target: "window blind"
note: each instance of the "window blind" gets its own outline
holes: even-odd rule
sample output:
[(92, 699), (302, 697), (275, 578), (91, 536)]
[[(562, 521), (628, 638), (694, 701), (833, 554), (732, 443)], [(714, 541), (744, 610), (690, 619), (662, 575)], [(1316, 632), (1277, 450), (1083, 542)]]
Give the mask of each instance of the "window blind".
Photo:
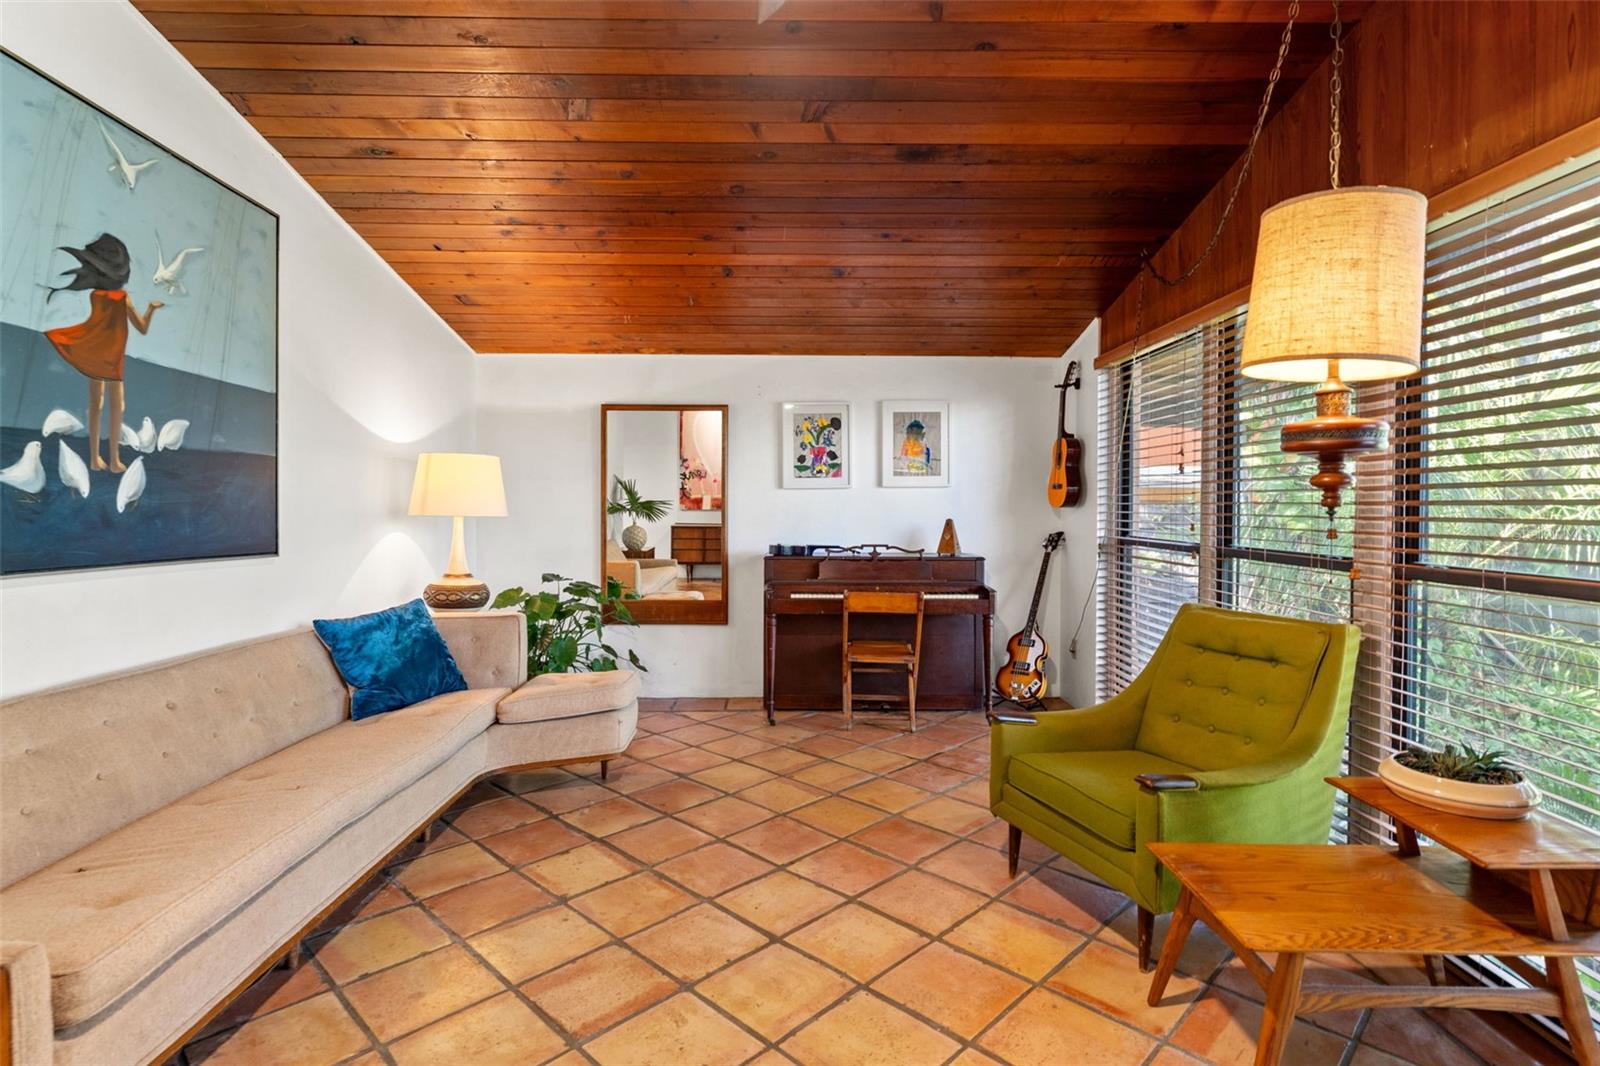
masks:
[(1100, 432), (1100, 515), (1103, 575), (1098, 623), (1099, 690), (1103, 699), (1126, 687), (1149, 660), (1180, 605), (1198, 598), (1201, 503), (1201, 453), (1202, 395), (1196, 385), (1203, 373), (1203, 340), (1192, 333), (1101, 375)]
[(1354, 524), (1354, 498), (1349, 492), (1335, 520), (1336, 540), (1327, 538), (1328, 520), (1317, 492), (1307, 484), (1315, 463), (1280, 450), (1279, 435), (1282, 425), (1314, 415), (1313, 399), (1304, 385), (1251, 379), (1239, 373), (1247, 313), (1243, 308), (1208, 327), (1213, 344), (1219, 430), (1216, 489), (1206, 496), (1213, 515), (1205, 524), (1214, 547), (1217, 584), (1214, 602), (1235, 609), (1332, 621), (1348, 621), (1350, 613), (1351, 532)]
[(1545, 811), (1600, 830), (1600, 269), (1600, 163), (1594, 163), (1434, 228), (1428, 241), (1422, 374), (1400, 384), (1394, 395), (1392, 587), (1380, 637), (1390, 646), (1357, 709), (1352, 745), (1370, 764), (1402, 744), (1461, 744), (1508, 751), (1545, 794)]

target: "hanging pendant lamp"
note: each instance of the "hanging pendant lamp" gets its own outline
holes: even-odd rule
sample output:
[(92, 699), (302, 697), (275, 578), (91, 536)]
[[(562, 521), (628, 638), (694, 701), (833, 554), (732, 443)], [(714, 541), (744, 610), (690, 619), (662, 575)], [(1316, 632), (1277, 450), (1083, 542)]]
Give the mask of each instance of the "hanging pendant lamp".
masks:
[(1330, 189), (1283, 201), (1262, 213), (1240, 372), (1255, 379), (1316, 383), (1316, 418), (1283, 426), (1280, 434), (1282, 451), (1316, 456), (1319, 468), (1309, 481), (1320, 491), (1329, 520), (1328, 539), (1338, 536), (1332, 524), (1344, 490), (1352, 481), (1344, 466), (1348, 456), (1387, 447), (1387, 424), (1352, 413), (1350, 381), (1396, 380), (1419, 370), (1427, 203), (1420, 191), (1384, 186), (1339, 187), (1342, 30), (1335, 2), (1330, 87)]

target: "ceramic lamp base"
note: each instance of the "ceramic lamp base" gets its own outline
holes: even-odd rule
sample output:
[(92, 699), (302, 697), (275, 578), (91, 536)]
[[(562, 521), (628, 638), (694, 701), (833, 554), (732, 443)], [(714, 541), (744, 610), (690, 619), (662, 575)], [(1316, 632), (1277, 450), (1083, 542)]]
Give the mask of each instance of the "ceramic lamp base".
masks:
[(436, 610), (477, 610), (489, 605), (490, 591), (486, 584), (469, 575), (448, 576), (427, 585), (423, 593), (423, 599), (428, 606)]

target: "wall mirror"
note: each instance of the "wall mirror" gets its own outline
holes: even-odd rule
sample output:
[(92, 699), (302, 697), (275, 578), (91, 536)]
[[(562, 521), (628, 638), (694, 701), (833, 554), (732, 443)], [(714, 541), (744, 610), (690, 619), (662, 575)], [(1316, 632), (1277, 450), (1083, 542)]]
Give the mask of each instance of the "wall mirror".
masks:
[(629, 607), (640, 624), (726, 624), (728, 588), (727, 545), (728, 409), (726, 405), (607, 404), (601, 407), (601, 498), (603, 576), (615, 578), (638, 597)]

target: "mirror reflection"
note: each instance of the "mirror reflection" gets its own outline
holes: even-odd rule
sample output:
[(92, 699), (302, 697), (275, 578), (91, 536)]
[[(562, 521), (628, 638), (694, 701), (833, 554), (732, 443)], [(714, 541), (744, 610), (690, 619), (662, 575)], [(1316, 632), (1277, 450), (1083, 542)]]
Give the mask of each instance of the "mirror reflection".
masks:
[(606, 405), (602, 410), (604, 576), (613, 578), (640, 598), (630, 607), (640, 623), (725, 623), (727, 595), (726, 549), (727, 413), (726, 406)]

